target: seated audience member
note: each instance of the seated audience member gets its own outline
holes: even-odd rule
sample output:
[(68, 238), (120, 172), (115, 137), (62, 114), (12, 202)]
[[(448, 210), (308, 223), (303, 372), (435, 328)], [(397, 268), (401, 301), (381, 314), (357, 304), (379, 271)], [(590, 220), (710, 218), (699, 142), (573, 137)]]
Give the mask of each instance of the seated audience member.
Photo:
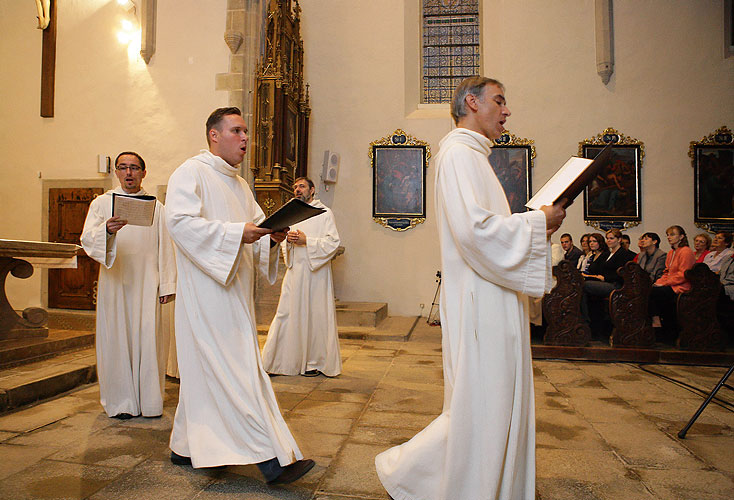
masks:
[(623, 234), (622, 234), (621, 239), (621, 245), (623, 249), (630, 251), (631, 241), (629, 235)]
[(586, 267), (586, 271), (582, 271), (582, 274), (586, 280), (587, 275), (595, 275), (600, 273), (601, 271), (602, 262), (605, 261), (608, 256), (608, 250), (604, 236), (599, 233), (591, 233), (589, 236), (589, 246), (591, 254), (590, 253), (589, 261)]
[(646, 232), (639, 239), (638, 244), (640, 252), (635, 259), (639, 266), (649, 274), (653, 284), (657, 279), (661, 277), (665, 268), (666, 255), (663, 251), (659, 249), (660, 238), (655, 232)]
[(704, 257), (703, 262), (705, 264), (714, 272), (718, 274), (722, 264), (726, 259), (731, 257), (734, 251), (731, 247), (732, 241), (732, 233), (728, 232), (718, 232), (714, 237), (711, 247), (711, 251)]
[(624, 279), (617, 273), (617, 269), (633, 259), (636, 254), (623, 248), (621, 244), (621, 231), (617, 229), (610, 229), (606, 234), (606, 244), (608, 248), (607, 252), (595, 260), (590, 267), (588, 272), (584, 274), (585, 281), (583, 290), (582, 305), (582, 312), (586, 321), (592, 322), (586, 302), (589, 296), (606, 298), (613, 290), (621, 287)]
[(672, 249), (668, 253), (666, 259), (666, 266), (662, 276), (653, 284), (650, 297), (650, 312), (653, 317), (657, 316), (661, 321), (660, 325), (653, 319), (653, 326), (660, 326), (658, 341), (670, 341), (674, 339), (677, 333), (676, 300), (678, 295), (691, 289), (691, 283), (685, 278), (684, 272), (694, 266), (695, 260), (693, 252), (689, 247), (685, 230), (677, 224), (666, 229), (667, 239)]
[(587, 270), (590, 263), (592, 259), (591, 258), (593, 254), (589, 247), (589, 238), (590, 234), (584, 234), (580, 240), (580, 244), (583, 254), (579, 257), (577, 265), (577, 269), (583, 272)]
[(570, 234), (566, 233), (561, 236), (560, 241), (564, 253), (563, 256), (563, 260), (569, 261), (571, 263), (577, 267), (579, 258), (584, 254), (580, 249), (574, 246), (572, 238)]
[(720, 270), (719, 277), (723, 287), (723, 292), (730, 301), (734, 301), (734, 255), (733, 257), (725, 260), (722, 264)]
[(699, 233), (694, 239), (694, 255), (696, 259), (696, 263), (702, 263), (705, 257), (710, 251), (712, 240), (708, 234), (704, 233)]

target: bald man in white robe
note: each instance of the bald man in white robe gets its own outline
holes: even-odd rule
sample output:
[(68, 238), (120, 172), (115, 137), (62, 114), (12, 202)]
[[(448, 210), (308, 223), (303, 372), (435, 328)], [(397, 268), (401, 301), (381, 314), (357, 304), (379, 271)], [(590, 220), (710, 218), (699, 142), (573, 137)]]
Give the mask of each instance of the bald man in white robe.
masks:
[(394, 500), (535, 500), (535, 460), (534, 405), (528, 308), (528, 296), (539, 297), (552, 287), (549, 237), (560, 225), (566, 213), (560, 206), (544, 207), (540, 211), (512, 214), (503, 190), (488, 161), (492, 139), (500, 138), (510, 112), (506, 105), (503, 87), (498, 81), (480, 77), (470, 77), (457, 87), (452, 105), (452, 115), (458, 127), (442, 139), (437, 160), (435, 196), (443, 278), (440, 304), (444, 378), (444, 406), (441, 415), (408, 442), (379, 454), (376, 458), (377, 473), (384, 487)]

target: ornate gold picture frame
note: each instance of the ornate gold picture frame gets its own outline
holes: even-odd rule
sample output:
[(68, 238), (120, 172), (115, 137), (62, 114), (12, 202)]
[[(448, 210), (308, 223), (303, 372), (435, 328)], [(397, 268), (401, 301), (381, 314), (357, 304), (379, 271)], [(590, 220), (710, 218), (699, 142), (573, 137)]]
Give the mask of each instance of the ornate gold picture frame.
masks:
[(505, 192), (512, 213), (521, 213), (529, 210), (525, 205), (529, 200), (532, 194), (532, 169), (536, 153), (533, 139), (519, 138), (507, 130), (498, 140), (492, 140), (492, 150), (489, 156), (489, 161)]
[(405, 231), (425, 221), (426, 211), (426, 171), (430, 154), (430, 148), (427, 142), (419, 140), (399, 128), (391, 134), (370, 143), (369, 155), (373, 172), (373, 220), (383, 226), (396, 231)]
[(603, 230), (616, 227), (622, 229), (638, 225), (641, 221), (641, 171), (644, 154), (644, 144), (639, 140), (629, 137), (613, 128), (608, 128), (594, 137), (580, 142), (578, 153), (581, 157), (593, 159), (607, 145), (612, 144), (612, 159), (608, 167), (602, 170), (584, 191), (584, 221), (587, 225)]
[(690, 141), (689, 153), (694, 171), (694, 222), (696, 226), (712, 232), (721, 231), (731, 231), (734, 226), (734, 135), (728, 127), (723, 126), (699, 141)]

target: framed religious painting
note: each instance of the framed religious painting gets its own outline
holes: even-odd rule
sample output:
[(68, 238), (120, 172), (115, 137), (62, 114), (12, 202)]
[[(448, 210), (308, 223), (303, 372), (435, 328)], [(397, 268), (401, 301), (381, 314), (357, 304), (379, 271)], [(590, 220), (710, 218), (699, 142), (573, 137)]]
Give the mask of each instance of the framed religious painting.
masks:
[(601, 170), (584, 191), (583, 203), (584, 209), (584, 220), (587, 225), (603, 230), (614, 228), (624, 229), (638, 225), (641, 220), (641, 172), (644, 155), (644, 144), (640, 141), (630, 137), (612, 128), (608, 128), (593, 138), (579, 142), (579, 156), (592, 159), (607, 145), (611, 145), (612, 155), (609, 165)]
[(492, 149), (489, 157), (489, 161), (505, 192), (512, 213), (521, 213), (529, 210), (525, 206), (532, 194), (531, 171), (536, 154), (533, 140), (518, 137), (506, 130), (499, 139), (492, 141)]
[(289, 105), (286, 111), (286, 118), (284, 140), (284, 150), (285, 162), (289, 167), (294, 168), (296, 163), (297, 135), (297, 111), (293, 106)]
[(732, 231), (734, 227), (734, 137), (731, 130), (724, 126), (699, 141), (691, 141), (689, 151), (694, 171), (694, 222), (697, 226), (712, 232), (723, 231)]
[(370, 143), (369, 155), (373, 172), (373, 205), (372, 212), (373, 220), (383, 226), (396, 231), (405, 231), (425, 221), (426, 213), (426, 172), (430, 155), (430, 148), (427, 142), (419, 140), (398, 128), (392, 134)]

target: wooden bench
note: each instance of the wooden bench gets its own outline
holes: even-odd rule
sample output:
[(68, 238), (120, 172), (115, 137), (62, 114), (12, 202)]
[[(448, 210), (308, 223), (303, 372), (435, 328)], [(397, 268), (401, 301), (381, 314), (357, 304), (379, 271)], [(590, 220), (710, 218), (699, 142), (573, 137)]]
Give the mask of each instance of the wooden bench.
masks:
[(691, 290), (679, 295), (677, 301), (677, 316), (680, 329), (678, 344), (681, 349), (696, 351), (720, 351), (724, 349), (726, 344), (726, 336), (720, 327), (717, 317), (717, 307), (722, 286), (718, 276), (704, 264), (698, 263), (685, 272), (685, 277), (691, 282)]
[(648, 312), (649, 297), (652, 284), (649, 274), (644, 271), (636, 262), (628, 262), (618, 269), (618, 273), (624, 280), (622, 287), (612, 291), (609, 297), (609, 312), (613, 328), (609, 343), (614, 347), (651, 347), (655, 342), (655, 335)]
[(563, 261), (553, 267), (553, 276), (557, 279), (556, 284), (552, 290), (544, 296), (542, 303), (543, 315), (547, 323), (547, 327), (543, 339), (544, 344), (562, 346), (587, 346), (591, 337), (591, 331), (581, 317), (580, 307), (584, 280), (580, 272), (569, 261)]

